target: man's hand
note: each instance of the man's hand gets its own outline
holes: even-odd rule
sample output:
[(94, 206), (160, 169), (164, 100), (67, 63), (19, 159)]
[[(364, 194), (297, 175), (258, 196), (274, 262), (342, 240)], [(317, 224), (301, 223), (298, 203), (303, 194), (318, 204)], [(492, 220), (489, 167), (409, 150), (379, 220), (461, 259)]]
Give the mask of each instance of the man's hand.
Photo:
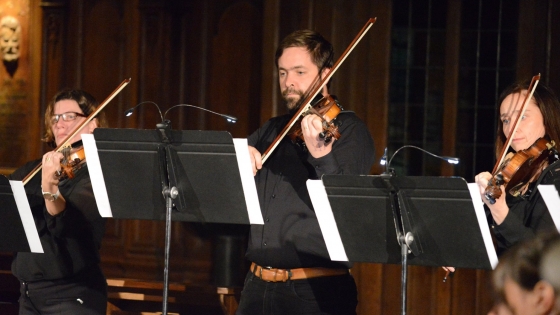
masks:
[(255, 148), (251, 146), (248, 146), (249, 154), (253, 171), (253, 175), (255, 176), (258, 170), (262, 169), (262, 157), (260, 152)]
[(319, 137), (319, 133), (323, 132), (322, 121), (320, 117), (314, 114), (310, 114), (303, 117), (301, 122), (301, 126), (304, 139), (307, 148), (310, 154), (315, 158), (319, 158), (324, 156), (331, 152), (332, 148), (332, 144), (335, 139), (328, 144), (325, 144), (324, 140)]

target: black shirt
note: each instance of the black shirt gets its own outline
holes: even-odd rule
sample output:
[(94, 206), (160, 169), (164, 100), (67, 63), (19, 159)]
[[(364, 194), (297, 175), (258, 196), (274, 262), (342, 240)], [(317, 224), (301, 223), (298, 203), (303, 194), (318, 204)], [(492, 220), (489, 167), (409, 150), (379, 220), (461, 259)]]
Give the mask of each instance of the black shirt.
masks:
[(527, 192), (523, 195), (515, 197), (508, 193), (506, 195), (506, 202), (509, 208), (509, 212), (503, 222), (499, 225), (495, 224), (489, 208), (485, 205), (486, 215), (497, 241), (497, 253), (500, 254), (520, 241), (532, 238), (537, 234), (541, 232), (551, 231), (556, 228), (549, 211), (540, 193), (536, 187), (540, 184), (553, 184), (555, 179), (560, 178), (560, 160), (548, 166), (541, 174), (537, 180), (529, 188)]
[[(12, 265), (12, 272), (21, 281), (53, 280), (66, 278), (76, 275), (87, 268), (98, 264), (100, 260), (99, 251), (105, 229), (105, 220), (99, 214), (93, 193), (87, 165), (75, 172), (75, 178), (63, 180), (59, 184), (59, 191), (66, 201), (66, 207), (64, 211), (55, 216), (50, 215), (46, 209), (44, 199), (41, 192), (41, 172), (37, 173), (25, 186), (26, 192), (44, 253), (17, 253)], [(21, 180), (41, 161), (37, 160), (28, 163), (14, 172), (9, 178), (13, 180)]]
[[(331, 261), (305, 184), (308, 179), (319, 179), (324, 174), (368, 174), (374, 159), (374, 150), (373, 141), (366, 125), (352, 112), (341, 112), (337, 117), (341, 137), (333, 143), (331, 152), (325, 156), (317, 159), (313, 158), (301, 144), (294, 144), (288, 137), (281, 141), (255, 177), (260, 204), (264, 220), (264, 225), (252, 225), (247, 255), (248, 259), (262, 266), (287, 269), (306, 267), (348, 267), (349, 264)], [(290, 119), (289, 114), (271, 119), (248, 138), (248, 143), (263, 154)]]

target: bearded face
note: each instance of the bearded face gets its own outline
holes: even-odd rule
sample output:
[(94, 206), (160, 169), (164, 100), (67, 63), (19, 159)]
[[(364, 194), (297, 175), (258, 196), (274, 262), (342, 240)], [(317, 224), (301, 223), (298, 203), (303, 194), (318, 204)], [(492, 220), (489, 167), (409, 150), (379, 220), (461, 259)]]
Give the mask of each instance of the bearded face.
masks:
[(0, 49), (2, 53), (3, 60), (8, 62), (12, 62), (18, 60), (20, 56), (21, 27), (19, 21), (14, 17), (10, 16), (6, 16), (0, 20)]
[(289, 110), (297, 109), (298, 102), (302, 99), (304, 95), (304, 91), (297, 90), (292, 86), (291, 86), (282, 91), (282, 98), (286, 101), (286, 105)]

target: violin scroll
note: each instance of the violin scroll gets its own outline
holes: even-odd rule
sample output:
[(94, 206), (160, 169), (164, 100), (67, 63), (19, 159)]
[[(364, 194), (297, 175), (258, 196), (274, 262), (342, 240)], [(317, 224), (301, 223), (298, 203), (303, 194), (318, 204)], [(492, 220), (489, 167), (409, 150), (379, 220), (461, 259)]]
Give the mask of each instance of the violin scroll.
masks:
[(490, 180), (487, 187), (485, 191), (485, 197), (489, 202), (491, 204), (495, 204), (496, 200), (496, 199), (500, 198), (501, 194), (501, 191), (500, 186), (504, 184), (503, 176), (500, 172), (491, 179)]

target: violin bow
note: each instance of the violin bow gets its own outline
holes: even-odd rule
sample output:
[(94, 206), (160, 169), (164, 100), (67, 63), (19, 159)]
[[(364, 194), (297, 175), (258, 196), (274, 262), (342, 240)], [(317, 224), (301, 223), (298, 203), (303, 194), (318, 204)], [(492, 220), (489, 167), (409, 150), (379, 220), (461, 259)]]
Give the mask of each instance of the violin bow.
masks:
[[(99, 113), (116, 95), (120, 93), (123, 88), (131, 81), (131, 77), (122, 81), (119, 85), (90, 115), (72, 132), (67, 136), (64, 140), (54, 151), (59, 152), (70, 143), (67, 143), (76, 135), (91, 121), (96, 117)], [(42, 161), (22, 180), (23, 185), (26, 185), (29, 181), (32, 178), (41, 170), (42, 166)]]
[[(312, 101), (326, 84), (332, 76), (365, 35), (372, 25), (376, 22), (376, 18), (370, 18), (341, 56), (336, 62), (331, 69), (320, 82), (318, 85), (314, 84), (310, 85), (315, 89), (310, 93), (305, 93), (308, 95), (296, 113), (275, 139), (262, 156), (261, 157), (263, 165), (265, 162), (280, 142), (290, 130), (302, 114), (309, 110)], [(321, 73), (317, 74), (320, 78)]]
[(530, 101), (535, 91), (541, 76), (540, 73), (534, 76), (533, 76), (530, 84), (528, 88), (528, 93), (527, 93), (519, 115), (517, 115), (512, 132), (510, 134), (507, 138), (506, 142), (502, 148), (501, 155), (500, 153), (500, 158), (495, 165), (492, 174), (495, 174), (499, 167), (503, 162), (505, 158), (507, 151), (513, 139), (513, 135), (514, 135), (518, 127), (520, 119), (524, 114), (527, 106), (526, 106)]

